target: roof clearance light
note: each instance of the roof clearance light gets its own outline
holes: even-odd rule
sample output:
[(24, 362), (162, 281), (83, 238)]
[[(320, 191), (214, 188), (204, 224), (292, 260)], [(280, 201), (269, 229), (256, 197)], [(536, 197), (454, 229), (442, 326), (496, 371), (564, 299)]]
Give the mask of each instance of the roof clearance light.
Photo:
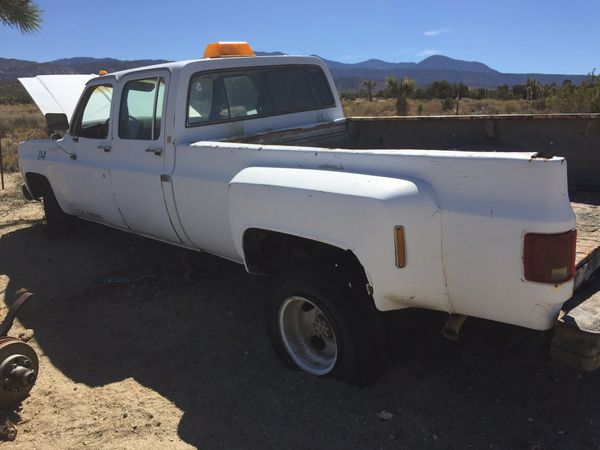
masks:
[(99, 69), (98, 75), (101, 76), (106, 75), (108, 72), (106, 70), (102, 69), (100, 71)]
[(239, 57), (240, 56), (252, 57), (256, 56), (253, 50), (247, 42), (212, 42), (206, 47), (203, 58)]

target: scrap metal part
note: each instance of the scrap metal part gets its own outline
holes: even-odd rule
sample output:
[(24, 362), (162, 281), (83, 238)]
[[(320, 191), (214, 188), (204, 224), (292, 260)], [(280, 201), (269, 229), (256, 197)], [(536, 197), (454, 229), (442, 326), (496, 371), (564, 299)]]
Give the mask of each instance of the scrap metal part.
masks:
[(0, 338), (0, 407), (1, 409), (24, 400), (28, 395), (36, 381), (39, 368), (39, 361), (35, 352), (32, 347), (16, 338), (5, 336)]
[(18, 311), (25, 303), (28, 300), (35, 294), (26, 292), (23, 294), (12, 304), (6, 317), (0, 326), (0, 337), (7, 335), (11, 328), (16, 317)]
[(0, 326), (0, 408), (4, 408), (10, 406), (23, 400), (27, 397), (37, 379), (39, 368), (39, 360), (33, 348), (24, 342), (16, 338), (7, 336), (7, 334), (11, 328), (17, 313), (20, 308), (33, 294), (25, 292), (17, 301), (12, 304), (6, 317)]
[(587, 287), (577, 292), (573, 298), (566, 303), (557, 321), (550, 352), (554, 358), (570, 366), (580, 370), (591, 371), (600, 368), (600, 275)]

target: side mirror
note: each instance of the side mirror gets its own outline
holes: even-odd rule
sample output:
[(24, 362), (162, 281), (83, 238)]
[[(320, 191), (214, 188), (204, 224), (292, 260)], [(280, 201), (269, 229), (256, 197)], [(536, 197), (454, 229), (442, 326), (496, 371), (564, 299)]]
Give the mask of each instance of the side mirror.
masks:
[(67, 116), (63, 113), (46, 113), (45, 117), (50, 137), (53, 137), (64, 132), (69, 129), (69, 125)]

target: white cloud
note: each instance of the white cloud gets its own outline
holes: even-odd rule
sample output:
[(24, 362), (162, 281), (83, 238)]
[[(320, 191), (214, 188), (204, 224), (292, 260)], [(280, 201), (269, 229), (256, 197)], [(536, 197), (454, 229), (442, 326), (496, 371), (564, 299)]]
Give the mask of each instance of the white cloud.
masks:
[(424, 58), (434, 55), (441, 53), (437, 50), (433, 49), (426, 49), (428, 50), (423, 50), (418, 52), (416, 55), (418, 57), (422, 57)]
[(439, 34), (446, 33), (452, 31), (452, 29), (450, 28), (446, 28), (442, 29), (430, 30), (424, 32), (424, 35), (429, 37), (436, 36), (441, 35)]

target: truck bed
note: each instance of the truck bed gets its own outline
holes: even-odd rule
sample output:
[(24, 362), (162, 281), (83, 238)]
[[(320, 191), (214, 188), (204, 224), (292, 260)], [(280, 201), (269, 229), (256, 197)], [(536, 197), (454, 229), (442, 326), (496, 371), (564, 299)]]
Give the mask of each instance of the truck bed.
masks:
[[(383, 148), (403, 149), (410, 148), (475, 150), (482, 151), (532, 151), (566, 157), (569, 170), (569, 188), (571, 203), (577, 217), (577, 273), (575, 290), (582, 286), (600, 266), (600, 186), (597, 174), (597, 152), (585, 151), (596, 147), (599, 134), (592, 132), (600, 127), (600, 114), (556, 114), (548, 115), (409, 117), (367, 118), (353, 117), (340, 121), (307, 128), (268, 132), (229, 140), (253, 144), (301, 145), (328, 148), (372, 149)], [(580, 152), (573, 152), (572, 148), (577, 148)], [(531, 132), (530, 127), (535, 127), (535, 132)]]
[[(426, 128), (415, 134), (406, 133), (405, 125), (415, 121), (394, 118), (373, 120), (352, 118), (332, 124), (320, 125), (312, 128), (271, 132), (240, 139), (236, 141), (258, 144), (300, 145), (327, 148), (343, 147), (354, 149), (394, 148), (401, 149), (424, 141), (416, 139), (429, 136), (423, 148), (443, 148), (482, 149), (487, 145), (487, 150), (539, 151), (543, 154), (554, 154), (567, 157), (569, 169), (569, 189), (571, 204), (576, 216), (578, 234), (576, 246), (576, 272), (574, 294), (564, 305), (557, 320), (551, 353), (557, 359), (581, 370), (593, 370), (600, 367), (600, 187), (597, 180), (596, 163), (588, 157), (581, 164), (582, 154), (565, 151), (573, 139), (583, 136), (576, 131), (581, 127), (598, 126), (600, 116), (593, 117), (582, 116), (572, 117), (507, 117), (505, 123), (497, 118), (439, 118), (435, 121), (416, 122)], [(495, 138), (498, 130), (494, 124), (493, 131), (477, 141), (469, 130), (463, 130), (462, 139), (456, 140), (457, 124), (488, 125), (499, 121), (503, 125), (509, 125), (519, 130), (530, 123), (546, 126), (543, 139), (533, 142), (521, 139), (524, 133), (516, 133), (514, 140), (506, 139), (499, 141)], [(595, 139), (595, 134), (583, 133), (585, 144), (579, 143), (578, 148), (583, 148)], [(436, 122), (448, 128), (445, 133), (436, 133)], [(561, 142), (565, 145), (548, 148), (548, 142), (552, 144)], [(439, 142), (432, 142), (432, 133)]]
[[(600, 187), (596, 171), (595, 153), (585, 152), (585, 169), (580, 169), (582, 155), (569, 151), (572, 145), (582, 150), (595, 145), (596, 134), (588, 131), (600, 126), (600, 114), (562, 115), (470, 116), (421, 117), (352, 118), (311, 127), (268, 132), (227, 140), (255, 144), (272, 144), (329, 148), (372, 149), (384, 148), (401, 149), (411, 148), (444, 149), (451, 148), (484, 151), (537, 151), (541, 153), (567, 157), (569, 172), (569, 188), (571, 204), (576, 215), (578, 233), (577, 242), (575, 291), (579, 289), (590, 279), (600, 266)], [(527, 127), (535, 126), (536, 132), (527, 134)], [(504, 130), (503, 139), (496, 139), (500, 129)], [(538, 140), (524, 139), (530, 135), (538, 136)], [(485, 133), (477, 132), (478, 127), (484, 129)], [(490, 133), (490, 123), (494, 132)], [(583, 139), (574, 143), (573, 139)], [(589, 130), (582, 134), (581, 129)], [(417, 131), (410, 127), (418, 127)]]
[(422, 149), (518, 152), (537, 152), (543, 155), (563, 156), (568, 160), (569, 184), (600, 190), (600, 178), (598, 172), (600, 165), (600, 154), (597, 150), (600, 144), (600, 114), (514, 114), (516, 115), (397, 117), (352, 117), (307, 128), (273, 131), (237, 138), (232, 141), (262, 144), (298, 145), (331, 148), (372, 149)]

